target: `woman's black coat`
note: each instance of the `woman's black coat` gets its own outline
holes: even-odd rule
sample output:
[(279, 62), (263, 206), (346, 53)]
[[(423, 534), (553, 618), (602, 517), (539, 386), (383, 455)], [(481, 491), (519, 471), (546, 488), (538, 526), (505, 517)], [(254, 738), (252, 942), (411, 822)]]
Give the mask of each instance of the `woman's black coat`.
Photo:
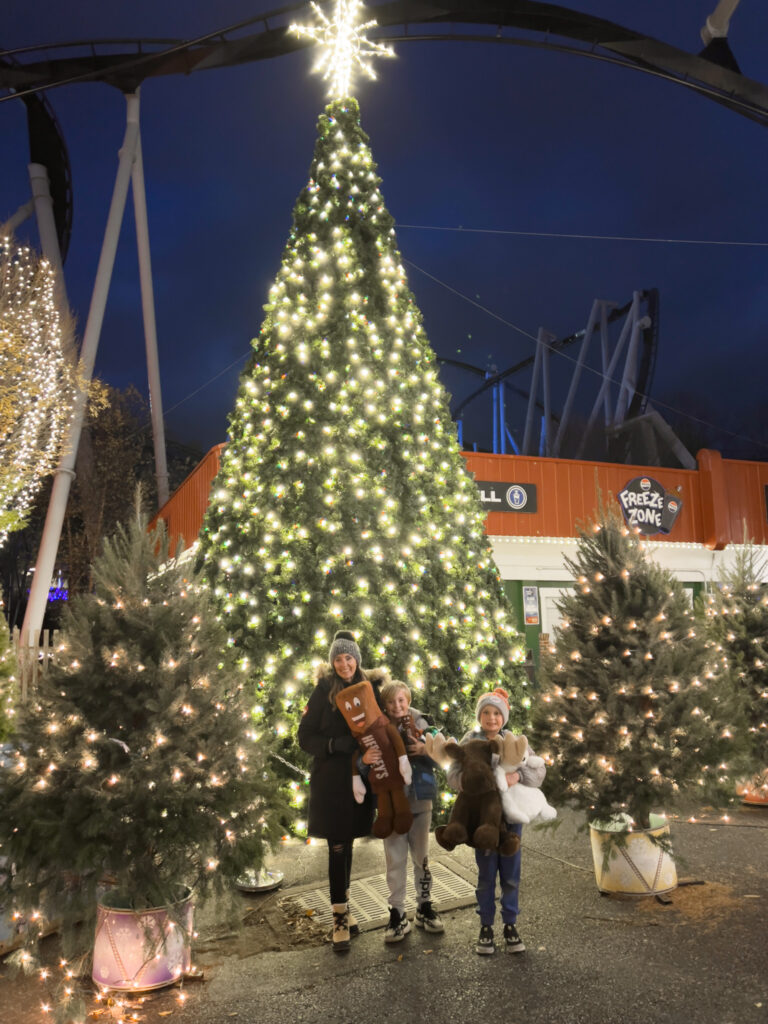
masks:
[[(310, 781), (308, 832), (311, 836), (344, 842), (370, 834), (375, 808), (372, 795), (368, 791), (362, 805), (355, 802), (352, 789), (352, 765), (358, 751), (328, 754), (328, 740), (352, 735), (339, 709), (328, 700), (334, 674), (330, 666), (320, 674), (298, 728), (298, 740), (300, 747), (313, 757)], [(386, 673), (379, 669), (364, 672), (365, 677), (371, 681), (378, 700), (378, 690), (381, 682), (387, 680)]]

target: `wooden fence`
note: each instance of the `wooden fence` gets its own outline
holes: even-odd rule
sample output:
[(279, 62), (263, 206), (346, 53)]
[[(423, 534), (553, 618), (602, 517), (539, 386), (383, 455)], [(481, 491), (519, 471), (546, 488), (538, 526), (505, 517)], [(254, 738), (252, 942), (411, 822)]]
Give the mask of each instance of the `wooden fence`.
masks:
[(50, 630), (44, 630), (41, 635), (40, 642), (36, 644), (21, 644), (21, 634), (18, 627), (14, 627), (12, 638), (19, 671), (19, 686), (21, 703), (24, 703), (34, 691), (41, 674), (46, 673), (51, 663), (55, 660), (58, 641), (58, 631)]

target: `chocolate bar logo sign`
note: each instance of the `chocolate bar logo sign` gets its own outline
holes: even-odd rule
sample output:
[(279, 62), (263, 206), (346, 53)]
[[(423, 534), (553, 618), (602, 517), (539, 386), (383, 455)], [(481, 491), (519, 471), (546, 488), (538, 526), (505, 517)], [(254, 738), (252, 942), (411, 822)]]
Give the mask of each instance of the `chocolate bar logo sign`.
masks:
[(660, 483), (650, 477), (637, 477), (627, 483), (622, 491), (617, 496), (627, 525), (647, 536), (659, 533), (669, 534), (682, 508), (682, 501), (676, 493), (667, 493)]

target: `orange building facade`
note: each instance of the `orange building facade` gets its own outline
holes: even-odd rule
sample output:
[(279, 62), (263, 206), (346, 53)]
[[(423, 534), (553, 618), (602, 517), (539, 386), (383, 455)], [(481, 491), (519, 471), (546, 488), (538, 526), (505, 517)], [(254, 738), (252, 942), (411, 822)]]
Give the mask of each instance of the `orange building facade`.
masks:
[[(716, 581), (745, 537), (758, 545), (768, 545), (768, 463), (724, 460), (717, 451), (700, 450), (696, 471), (488, 453), (464, 453), (468, 470), (474, 477), (487, 513), (486, 530), (502, 579), (529, 647), (538, 653), (540, 633), (549, 633), (559, 620), (555, 605), (562, 590), (572, 584), (564, 559), (574, 552), (579, 523), (591, 520), (599, 502), (616, 504), (648, 534), (647, 542), (655, 560), (673, 572), (693, 594)], [(173, 543), (182, 538), (185, 548), (194, 543), (201, 528), (211, 485), (218, 471), (223, 444), (212, 448), (157, 515), (165, 520)]]

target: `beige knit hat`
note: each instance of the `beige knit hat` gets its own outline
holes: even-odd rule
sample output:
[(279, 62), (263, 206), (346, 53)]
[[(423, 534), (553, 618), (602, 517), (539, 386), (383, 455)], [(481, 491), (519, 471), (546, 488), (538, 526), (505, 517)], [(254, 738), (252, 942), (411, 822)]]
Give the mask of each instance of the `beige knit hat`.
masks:
[(503, 725), (507, 724), (510, 712), (508, 696), (507, 692), (501, 688), (496, 688), (491, 692), (481, 695), (477, 703), (476, 710), (476, 717), (479, 723), (481, 713), (484, 707), (492, 706), (501, 712), (503, 719)]

